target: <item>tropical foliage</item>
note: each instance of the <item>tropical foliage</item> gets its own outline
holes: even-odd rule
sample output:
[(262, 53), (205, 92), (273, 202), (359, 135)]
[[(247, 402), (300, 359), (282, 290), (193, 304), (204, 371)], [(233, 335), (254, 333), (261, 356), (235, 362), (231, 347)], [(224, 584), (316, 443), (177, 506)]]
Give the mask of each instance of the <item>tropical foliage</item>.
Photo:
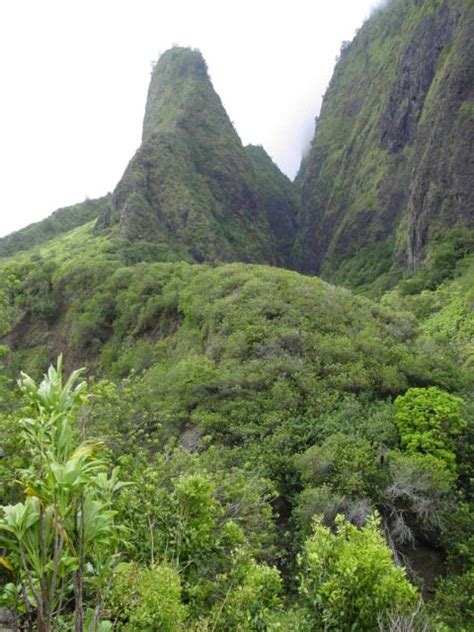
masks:
[[(377, 11), (351, 44), (344, 44), (310, 151), (294, 186), (260, 147), (243, 147), (211, 83), (200, 52), (174, 47), (154, 68), (145, 118), (144, 140), (112, 195), (55, 212), (52, 217), (0, 241), (0, 615), (9, 614), (14, 632), (128, 632), (258, 632), (291, 631), (467, 632), (474, 629), (473, 582), (474, 556), (474, 275), (471, 218), (455, 209), (469, 197), (437, 186), (454, 179), (463, 186), (469, 135), (461, 133), (471, 113), (464, 103), (435, 151), (441, 125), (434, 106), (442, 93), (446, 108), (468, 93), (467, 70), (461, 72), (463, 90), (449, 89), (468, 57), (471, 0), (395, 1)], [(429, 213), (408, 214), (408, 192), (419, 188), (417, 202), (429, 204)], [(324, 271), (324, 280), (277, 268), (274, 264)], [(419, 99), (397, 96), (411, 84), (399, 77), (413, 78)], [(434, 176), (442, 154), (449, 178)], [(406, 235), (412, 236), (411, 268), (406, 265)], [(425, 79), (431, 72), (434, 85), (428, 90)]]
[(117, 562), (118, 546), (121, 536), (112, 507), (114, 496), (124, 484), (119, 481), (117, 468), (108, 475), (106, 462), (93, 456), (98, 445), (87, 441), (79, 443), (78, 410), (86, 403), (85, 382), (77, 383), (81, 372), (74, 371), (63, 385), (62, 360), (60, 356), (56, 369), (51, 366), (42, 383), (37, 384), (24, 373), (20, 380), (20, 387), (27, 399), (30, 417), (21, 417), (18, 422), (24, 447), (28, 454), (29, 464), (21, 473), (20, 481), (24, 499), (16, 504), (3, 506), (0, 524), (0, 540), (7, 553), (1, 562), (12, 575), (12, 581), (5, 586), (5, 602), (15, 610), (17, 620), (37, 621), (38, 631), (50, 632), (53, 622), (61, 618), (73, 594), (74, 598), (74, 630), (84, 630), (84, 590), (93, 595), (94, 611), (88, 615), (88, 630), (106, 629), (100, 623), (105, 597)]

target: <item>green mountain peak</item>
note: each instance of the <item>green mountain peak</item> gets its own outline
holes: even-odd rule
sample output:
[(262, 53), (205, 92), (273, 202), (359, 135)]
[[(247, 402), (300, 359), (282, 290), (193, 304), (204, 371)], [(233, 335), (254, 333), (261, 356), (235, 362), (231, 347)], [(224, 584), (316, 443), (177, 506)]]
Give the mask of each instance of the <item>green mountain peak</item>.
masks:
[[(165, 52), (154, 66), (148, 92), (143, 126), (142, 141), (146, 141), (156, 132), (171, 126), (185, 123), (186, 117), (193, 111), (192, 102), (202, 98), (209, 105), (208, 100), (214, 100), (216, 106), (222, 108), (220, 100), (214, 91), (207, 70), (207, 65), (200, 51), (194, 49), (179, 47), (173, 47)], [(200, 111), (194, 111), (195, 116)]]
[[(191, 49), (174, 47), (163, 54), (153, 70), (145, 113), (142, 144), (129, 164), (112, 197), (112, 205), (100, 215), (97, 225), (98, 231), (111, 229), (128, 241), (154, 241), (187, 260), (216, 262), (238, 260), (283, 265), (288, 263), (289, 247), (279, 248), (280, 238), (273, 230), (275, 214), (287, 216), (286, 224), (292, 228), (285, 236), (286, 240), (294, 238), (297, 209), (296, 198), (291, 196), (275, 206), (276, 195), (260, 194), (259, 183), (263, 176), (268, 186), (279, 188), (279, 179), (284, 177), (272, 162), (273, 178), (268, 179), (267, 164), (263, 175), (244, 147), (210, 81), (205, 62), (200, 52)], [(271, 196), (273, 202), (265, 204)]]

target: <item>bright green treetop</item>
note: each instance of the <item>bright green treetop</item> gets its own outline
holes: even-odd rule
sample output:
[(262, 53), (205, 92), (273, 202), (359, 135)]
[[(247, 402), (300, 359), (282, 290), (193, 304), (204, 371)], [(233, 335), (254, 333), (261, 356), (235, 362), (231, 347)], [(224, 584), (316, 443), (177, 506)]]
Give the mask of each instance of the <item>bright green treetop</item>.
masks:
[(404, 569), (395, 565), (390, 551), (379, 528), (380, 524), (378, 517), (372, 516), (361, 530), (349, 522), (340, 514), (336, 519), (337, 533), (323, 525), (320, 519), (315, 519), (313, 535), (307, 540), (300, 561), (302, 572), (300, 590), (306, 602), (309, 620), (316, 630), (349, 630), (372, 631), (378, 629), (378, 622), (384, 620), (391, 614), (409, 612), (417, 602), (417, 591), (408, 581)]
[(436, 387), (428, 388), (411, 388), (402, 396), (397, 397), (395, 403), (397, 411), (395, 419), (400, 435), (402, 444), (408, 452), (425, 454), (434, 457), (443, 463), (450, 471), (455, 471), (455, 438), (461, 434), (467, 424), (462, 415), (463, 400)]

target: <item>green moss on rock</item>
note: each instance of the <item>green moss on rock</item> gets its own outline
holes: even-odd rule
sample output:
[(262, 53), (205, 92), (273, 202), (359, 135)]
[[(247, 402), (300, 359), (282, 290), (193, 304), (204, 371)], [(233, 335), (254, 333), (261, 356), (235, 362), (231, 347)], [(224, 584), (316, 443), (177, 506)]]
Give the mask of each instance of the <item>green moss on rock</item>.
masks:
[(474, 127), (468, 121), (474, 94), (474, 78), (472, 60), (474, 53), (474, 14), (472, 2), (461, 0), (432, 2), (428, 1), (393, 0), (373, 14), (360, 30), (352, 43), (344, 48), (325, 97), (309, 155), (297, 179), (302, 191), (302, 209), (299, 233), (295, 248), (295, 259), (300, 269), (342, 279), (338, 268), (365, 248), (384, 243), (392, 247), (393, 257), (404, 266), (415, 268), (420, 265), (434, 228), (456, 226), (474, 227), (472, 146), (474, 142)]

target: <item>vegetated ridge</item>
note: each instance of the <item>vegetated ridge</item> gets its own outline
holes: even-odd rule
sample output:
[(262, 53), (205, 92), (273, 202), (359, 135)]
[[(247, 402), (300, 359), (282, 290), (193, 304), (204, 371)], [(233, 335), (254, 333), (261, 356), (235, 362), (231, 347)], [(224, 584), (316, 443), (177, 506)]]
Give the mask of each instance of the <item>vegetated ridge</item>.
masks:
[(93, 220), (96, 220), (103, 206), (109, 203), (109, 195), (95, 200), (87, 200), (69, 207), (59, 209), (45, 219), (14, 232), (0, 239), (0, 257), (9, 257), (18, 252), (29, 250), (37, 245), (46, 243), (55, 237)]

